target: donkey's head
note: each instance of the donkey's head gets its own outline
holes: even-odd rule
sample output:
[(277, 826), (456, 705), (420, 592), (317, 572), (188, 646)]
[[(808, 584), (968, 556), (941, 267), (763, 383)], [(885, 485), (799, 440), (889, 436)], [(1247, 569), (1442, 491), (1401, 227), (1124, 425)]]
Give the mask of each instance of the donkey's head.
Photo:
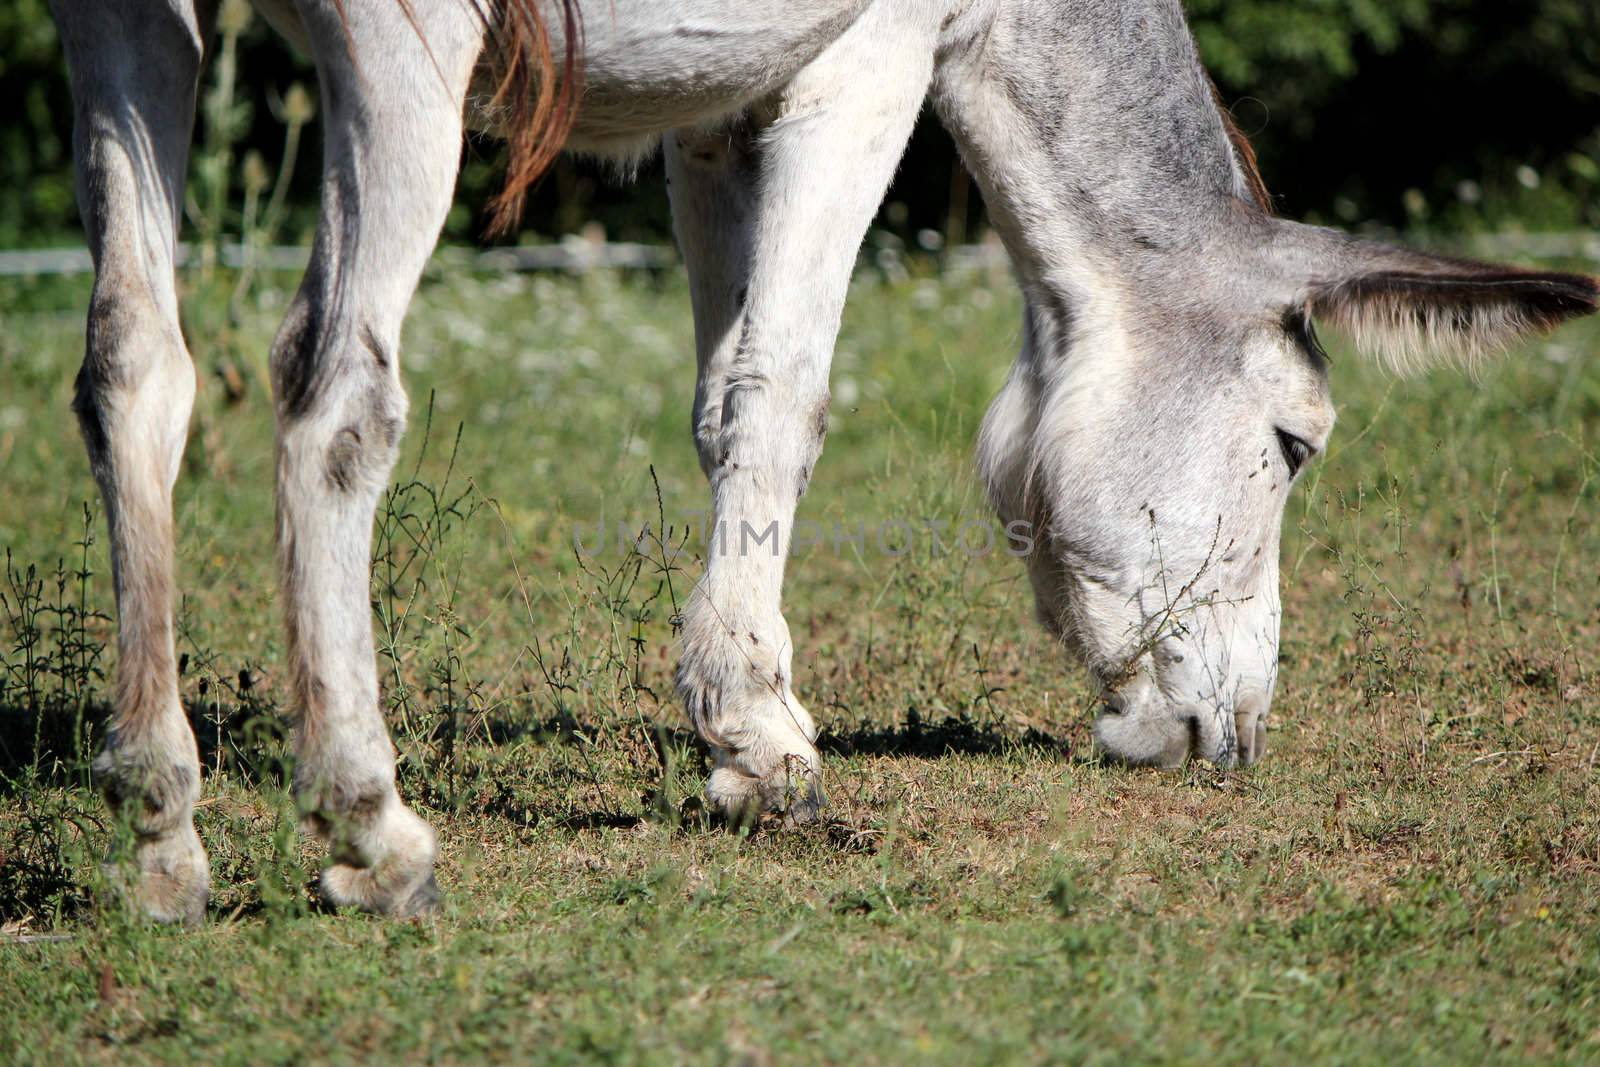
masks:
[(1095, 736), (1106, 753), (1135, 763), (1176, 764), (1192, 754), (1223, 764), (1254, 761), (1264, 750), (1265, 719), (1275, 683), (1279, 633), (1278, 552), (1282, 513), (1296, 478), (1324, 447), (1334, 422), (1327, 361), (1312, 324), (1325, 323), (1400, 372), (1443, 358), (1471, 364), (1575, 315), (1593, 312), (1600, 296), (1595, 279), (1571, 274), (1522, 271), (1413, 252), (1272, 218), (1240, 200), (1209, 227), (1185, 229), (1186, 241), (1164, 249), (1146, 239), (1050, 288), (1031, 287), (1024, 352), (982, 427), (980, 465), (1004, 522), (1027, 522), (1035, 542), (1028, 561), (1040, 616), (1048, 628), (1087, 662), (1104, 694)]

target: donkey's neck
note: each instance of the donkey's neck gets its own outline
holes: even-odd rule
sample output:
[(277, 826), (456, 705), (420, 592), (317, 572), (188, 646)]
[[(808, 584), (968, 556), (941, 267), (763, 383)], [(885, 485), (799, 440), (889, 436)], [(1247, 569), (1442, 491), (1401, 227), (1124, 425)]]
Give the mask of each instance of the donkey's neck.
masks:
[(991, 216), (1012, 256), (1039, 327), (1056, 317), (1065, 331), (1077, 307), (1110, 288), (1196, 285), (1206, 252), (1225, 247), (1257, 210), (1248, 203), (1252, 191), (1176, 0), (991, 0), (975, 4), (951, 24), (934, 90), (935, 101), (986, 197)]

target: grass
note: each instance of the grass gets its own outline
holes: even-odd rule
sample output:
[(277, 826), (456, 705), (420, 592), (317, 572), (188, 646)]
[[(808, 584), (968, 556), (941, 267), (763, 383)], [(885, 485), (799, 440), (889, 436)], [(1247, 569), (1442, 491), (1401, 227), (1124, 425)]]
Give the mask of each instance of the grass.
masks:
[[(687, 298), (679, 279), (430, 276), (410, 317), (405, 357), (414, 420), (375, 539), (374, 618), (404, 794), (441, 830), (446, 911), (422, 925), (318, 913), (307, 889), (320, 857), (295, 835), (279, 706), (283, 664), (271, 569), (271, 415), (264, 356), (291, 282), (268, 277), (230, 308), (231, 278), (196, 286), (185, 311), (203, 382), (179, 491), (182, 683), (207, 770), (198, 828), (213, 858), (213, 902), (201, 931), (149, 929), (108, 906), (97, 859), (119, 838), (86, 779), (114, 659), (103, 523), (68, 408), (88, 281), (8, 282), (0, 294), (0, 454), (7, 575), (0, 589), (0, 1046), (14, 1063), (96, 1060), (691, 1062), (1260, 1062), (1293, 1056), (1348, 1063), (1583, 1060), (1600, 1057), (1600, 523), (1600, 330), (1585, 324), (1468, 379), (1443, 373), (1398, 383), (1336, 350), (1340, 430), (1293, 496), (1285, 522), (1283, 662), (1269, 760), (1245, 773), (1131, 771), (1099, 765), (1088, 749), (1091, 691), (1035, 627), (1020, 565), (1004, 556), (934, 551), (927, 536), (898, 558), (829, 537), (862, 521), (983, 518), (969, 457), (976, 425), (1018, 342), (1018, 299), (1005, 279), (876, 278), (858, 279), (838, 348), (829, 449), (801, 509), (825, 537), (791, 567), (786, 606), (797, 643), (796, 684), (823, 726), (832, 820), (814, 829), (741, 835), (704, 827), (693, 805), (706, 767), (671, 696), (672, 618), (697, 572), (689, 524), (706, 497), (686, 429), (693, 376)], [(604, 519), (609, 543), (580, 559), (571, 543)], [(626, 549), (617, 522), (648, 534)]]

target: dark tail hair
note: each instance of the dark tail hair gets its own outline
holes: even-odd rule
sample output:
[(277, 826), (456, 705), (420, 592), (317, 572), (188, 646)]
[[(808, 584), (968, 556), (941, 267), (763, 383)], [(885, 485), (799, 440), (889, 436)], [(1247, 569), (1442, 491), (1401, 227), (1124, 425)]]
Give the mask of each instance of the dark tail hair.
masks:
[[(559, 154), (574, 124), (582, 87), (581, 50), (582, 22), (577, 0), (561, 0), (565, 56), (558, 74), (548, 31), (536, 0), (478, 0), (473, 4), (488, 29), (489, 48), (498, 48), (499, 81), (490, 105), (492, 109), (505, 108), (503, 126), (510, 153), (504, 187), (490, 202), (489, 236), (499, 236), (511, 231), (520, 220), (528, 191)], [(417, 18), (412, 0), (396, 0), (405, 17), (417, 33), (436, 71), (439, 67)], [(331, 0), (345, 29), (347, 46), (359, 69), (359, 57), (355, 55), (344, 0)]]
[(582, 23), (577, 0), (561, 0), (564, 55), (558, 72), (549, 34), (537, 0), (500, 0), (498, 25), (491, 24), (492, 40), (499, 49), (500, 78), (490, 105), (497, 110), (504, 108), (502, 124), (508, 144), (508, 163), (504, 187), (490, 202), (489, 236), (499, 236), (514, 230), (520, 219), (528, 192), (560, 152), (575, 122), (582, 85), (581, 51)]

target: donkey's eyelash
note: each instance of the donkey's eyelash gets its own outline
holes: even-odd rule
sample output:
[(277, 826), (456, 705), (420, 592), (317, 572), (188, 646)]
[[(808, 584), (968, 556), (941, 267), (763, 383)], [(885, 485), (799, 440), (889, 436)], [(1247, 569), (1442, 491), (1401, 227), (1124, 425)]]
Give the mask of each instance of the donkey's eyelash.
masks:
[(1302, 349), (1315, 359), (1324, 363), (1331, 363), (1331, 359), (1322, 344), (1316, 332), (1310, 315), (1302, 310), (1296, 309), (1288, 312), (1284, 317), (1283, 326), (1284, 330)]
[(1275, 428), (1275, 434), (1282, 454), (1289, 471), (1289, 476), (1292, 480), (1304, 464), (1314, 453), (1313, 447), (1302, 439), (1280, 428)]
[(1304, 330), (1303, 339), (1313, 353), (1324, 361), (1331, 362), (1331, 358), (1324, 347), (1316, 331), (1312, 319), (1308, 316), (1301, 316)]

